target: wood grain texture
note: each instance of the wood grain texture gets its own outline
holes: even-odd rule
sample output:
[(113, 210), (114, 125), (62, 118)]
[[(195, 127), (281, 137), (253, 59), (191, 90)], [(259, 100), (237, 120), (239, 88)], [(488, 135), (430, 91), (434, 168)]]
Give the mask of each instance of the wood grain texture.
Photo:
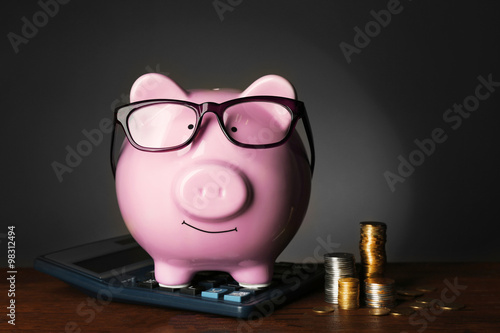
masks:
[(369, 316), (367, 307), (356, 310), (339, 310), (335, 305), (335, 312), (321, 315), (312, 311), (312, 307), (327, 305), (323, 300), (323, 285), (319, 285), (315, 291), (291, 303), (278, 308), (268, 317), (256, 317), (250, 320), (245, 320), (180, 310), (111, 302), (103, 296), (101, 300), (91, 298), (75, 288), (52, 277), (30, 268), (19, 268), (16, 278), (16, 326), (8, 325), (6, 313), (8, 284), (6, 269), (1, 270), (0, 288), (2, 296), (0, 331), (25, 332), (146, 332), (152, 333), (186, 331), (215, 332), (287, 332), (291, 331), (310, 332), (443, 332), (500, 332), (500, 263), (396, 263), (388, 265), (386, 276), (394, 278), (398, 286), (410, 288), (425, 284), (436, 286), (436, 291), (425, 294), (439, 300), (452, 300), (467, 305), (463, 310), (417, 313), (409, 317), (381, 316)]

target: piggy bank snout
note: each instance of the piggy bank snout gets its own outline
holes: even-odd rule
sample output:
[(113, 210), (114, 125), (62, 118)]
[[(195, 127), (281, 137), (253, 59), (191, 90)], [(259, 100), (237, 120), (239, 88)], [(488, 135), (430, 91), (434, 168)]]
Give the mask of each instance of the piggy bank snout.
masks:
[(181, 210), (191, 217), (201, 220), (222, 220), (230, 218), (243, 212), (249, 203), (251, 196), (251, 190), (247, 179), (244, 174), (229, 167), (216, 164), (201, 165), (193, 166), (183, 170), (178, 176), (176, 181), (174, 198), (177, 204)]

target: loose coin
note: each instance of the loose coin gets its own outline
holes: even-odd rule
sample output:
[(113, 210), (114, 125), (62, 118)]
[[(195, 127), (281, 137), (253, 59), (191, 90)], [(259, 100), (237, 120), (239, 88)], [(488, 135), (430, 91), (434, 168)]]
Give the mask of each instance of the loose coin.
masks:
[(330, 306), (317, 306), (319, 307), (314, 307), (312, 310), (317, 313), (319, 314), (323, 314), (333, 312), (334, 310), (334, 308)]
[(414, 309), (421, 309), (428, 308), (429, 306), (429, 304), (416, 302), (411, 302), (409, 303), (405, 303), (404, 305)]
[(415, 297), (422, 296), (423, 294), (423, 292), (422, 291), (407, 289), (401, 289), (396, 292), (400, 295)]
[(427, 304), (428, 305), (432, 303), (432, 302), (436, 300), (435, 299), (431, 297), (422, 297), (415, 300), (415, 301), (419, 303)]
[(423, 286), (419, 286), (415, 287), (416, 290), (424, 292), (432, 292), (436, 290), (436, 287), (429, 285), (421, 285)]
[(387, 308), (373, 308), (369, 310), (369, 314), (375, 316), (381, 316), (388, 315), (391, 311), (391, 309)]
[(465, 307), (465, 305), (464, 304), (456, 303), (447, 303), (449, 304), (445, 304), (439, 307), (442, 309), (445, 310), (459, 310)]
[(398, 316), (408, 316), (414, 313), (415, 311), (414, 309), (407, 307), (401, 307), (403, 308), (392, 309), (390, 313), (391, 315)]

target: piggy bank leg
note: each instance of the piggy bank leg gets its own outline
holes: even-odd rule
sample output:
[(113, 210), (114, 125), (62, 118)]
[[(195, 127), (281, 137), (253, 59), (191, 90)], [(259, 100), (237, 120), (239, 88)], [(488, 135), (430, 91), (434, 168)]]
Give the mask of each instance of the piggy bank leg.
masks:
[(272, 280), (273, 270), (274, 264), (264, 263), (260, 264), (244, 267), (239, 266), (230, 272), (232, 276), (242, 287), (254, 289), (266, 287), (270, 285)]
[(155, 262), (155, 278), (161, 287), (176, 288), (183, 288), (189, 286), (192, 278), (194, 274), (188, 267), (181, 266), (168, 264), (163, 262)]

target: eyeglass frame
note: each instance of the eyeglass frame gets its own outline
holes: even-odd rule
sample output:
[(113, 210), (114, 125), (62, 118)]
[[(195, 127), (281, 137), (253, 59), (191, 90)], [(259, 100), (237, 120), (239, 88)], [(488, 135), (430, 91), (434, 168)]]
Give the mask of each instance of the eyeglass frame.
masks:
[[(114, 160), (114, 145), (117, 123), (121, 126), (129, 143), (135, 148), (142, 151), (155, 153), (162, 152), (176, 151), (186, 147), (191, 144), (199, 131), (203, 117), (207, 112), (211, 112), (215, 114), (220, 127), (225, 136), (231, 143), (244, 148), (262, 149), (276, 147), (285, 143), (291, 136), (299, 119), (302, 119), (307, 138), (309, 142), (310, 152), (310, 163), (311, 175), (313, 174), (315, 163), (315, 154), (313, 137), (310, 124), (304, 103), (298, 100), (283, 97), (273, 96), (250, 96), (229, 100), (221, 103), (207, 102), (200, 104), (188, 101), (172, 99), (154, 99), (138, 101), (120, 106), (115, 108), (114, 115), (110, 154), (111, 167), (114, 177), (116, 172), (116, 164)], [(188, 140), (181, 144), (173, 147), (165, 148), (154, 148), (141, 146), (135, 142), (128, 128), (128, 119), (133, 112), (141, 106), (158, 104), (166, 102), (183, 105), (189, 107), (195, 111), (197, 119), (192, 134)], [(230, 136), (227, 132), (223, 120), (224, 111), (231, 106), (248, 102), (268, 102), (278, 104), (285, 107), (291, 113), (291, 119), (287, 134), (280, 141), (269, 144), (248, 144), (239, 142)], [(129, 108), (124, 114), (119, 116), (119, 111)]]

